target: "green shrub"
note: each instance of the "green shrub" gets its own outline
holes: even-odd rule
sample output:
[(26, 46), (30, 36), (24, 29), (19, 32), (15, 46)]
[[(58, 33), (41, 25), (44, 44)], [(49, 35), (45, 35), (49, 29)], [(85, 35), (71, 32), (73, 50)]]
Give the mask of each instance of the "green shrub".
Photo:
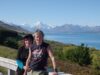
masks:
[(18, 36), (18, 33), (14, 31), (10, 30), (0, 30), (0, 35), (4, 36), (2, 37), (7, 37), (11, 36), (14, 37)]
[(84, 46), (84, 44), (81, 44), (81, 46), (79, 46), (74, 49), (70, 49), (66, 51), (65, 55), (66, 59), (71, 60), (73, 62), (75, 62), (79, 64), (80, 65), (87, 65), (91, 63), (91, 58), (89, 52), (89, 48)]
[(64, 55), (63, 50), (64, 49), (60, 48), (56, 51), (56, 57), (57, 55), (58, 59), (63, 60), (65, 60), (65, 56)]
[(3, 45), (13, 48), (18, 49), (18, 41), (23, 37), (21, 35), (14, 31), (10, 30), (0, 30), (0, 44)]
[(100, 52), (98, 51), (92, 55), (93, 59), (92, 60), (92, 66), (95, 70), (96, 69), (100, 70)]
[(4, 41), (4, 45), (5, 45), (12, 48), (18, 49), (18, 43), (17, 39), (16, 39), (12, 37), (10, 37), (6, 38), (6, 40)]

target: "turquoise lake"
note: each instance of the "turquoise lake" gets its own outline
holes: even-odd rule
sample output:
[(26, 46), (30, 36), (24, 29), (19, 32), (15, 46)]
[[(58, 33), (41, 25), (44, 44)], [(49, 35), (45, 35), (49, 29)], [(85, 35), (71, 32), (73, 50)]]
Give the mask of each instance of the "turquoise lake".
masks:
[(94, 47), (92, 48), (100, 49), (100, 33), (68, 33), (64, 34), (45, 34), (45, 39), (50, 40), (52, 40), (60, 42), (67, 44), (71, 44), (80, 45), (82, 43), (83, 43), (89, 47)]

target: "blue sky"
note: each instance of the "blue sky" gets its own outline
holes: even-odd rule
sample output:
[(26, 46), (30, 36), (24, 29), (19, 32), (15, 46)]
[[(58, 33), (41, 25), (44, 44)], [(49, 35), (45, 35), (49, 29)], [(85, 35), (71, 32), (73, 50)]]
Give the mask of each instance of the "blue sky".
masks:
[(14, 23), (17, 24), (29, 24), (33, 25), (36, 21), (41, 21), (46, 24), (53, 25), (62, 25), (66, 23), (69, 24), (76, 24), (83, 25), (96, 26), (100, 26), (100, 0), (0, 0), (0, 20), (1, 20)]

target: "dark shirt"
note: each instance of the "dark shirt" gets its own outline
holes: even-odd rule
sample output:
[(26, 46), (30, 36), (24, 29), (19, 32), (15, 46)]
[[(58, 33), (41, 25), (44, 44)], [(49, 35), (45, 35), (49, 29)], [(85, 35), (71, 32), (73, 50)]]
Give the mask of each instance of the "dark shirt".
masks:
[(25, 66), (26, 62), (26, 61), (28, 57), (29, 51), (29, 49), (28, 49), (23, 46), (18, 49), (17, 60), (18, 60), (22, 61)]
[(47, 49), (49, 45), (50, 44), (48, 44), (44, 42), (40, 45), (37, 45), (34, 43), (31, 49), (32, 56), (30, 66), (32, 70), (45, 70), (46, 65), (47, 67), (48, 54)]

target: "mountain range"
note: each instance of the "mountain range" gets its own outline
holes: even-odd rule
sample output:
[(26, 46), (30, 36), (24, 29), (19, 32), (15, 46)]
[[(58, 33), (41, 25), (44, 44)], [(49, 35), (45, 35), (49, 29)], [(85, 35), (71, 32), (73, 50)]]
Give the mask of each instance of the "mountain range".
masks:
[(79, 33), (92, 32), (90, 33), (95, 32), (100, 32), (100, 26), (87, 26), (89, 25), (85, 26), (77, 25), (70, 24), (66, 24), (58, 26), (54, 26), (42, 23), (42, 22), (39, 21), (37, 22), (32, 25), (31, 26), (27, 25), (22, 26), (22, 28), (23, 28), (30, 31), (31, 32), (35, 31), (36, 29), (40, 29), (44, 31), (46, 33)]
[(18, 32), (24, 33), (28, 33), (30, 31), (26, 30), (20, 26), (18, 26), (14, 24), (7, 23), (2, 21), (0, 21), (0, 29), (7, 30), (12, 30)]
[(39, 21), (35, 23), (32, 25), (27, 24), (21, 25), (12, 24), (6, 23), (2, 21), (0, 21), (0, 28), (5, 28), (13, 30), (20, 32), (33, 32), (37, 29), (41, 29), (42, 30), (46, 33), (79, 33), (92, 32), (90, 33), (95, 32), (100, 32), (100, 26), (86, 26), (76, 25), (70, 24), (66, 24), (59, 26), (54, 26), (46, 24), (43, 23)]

